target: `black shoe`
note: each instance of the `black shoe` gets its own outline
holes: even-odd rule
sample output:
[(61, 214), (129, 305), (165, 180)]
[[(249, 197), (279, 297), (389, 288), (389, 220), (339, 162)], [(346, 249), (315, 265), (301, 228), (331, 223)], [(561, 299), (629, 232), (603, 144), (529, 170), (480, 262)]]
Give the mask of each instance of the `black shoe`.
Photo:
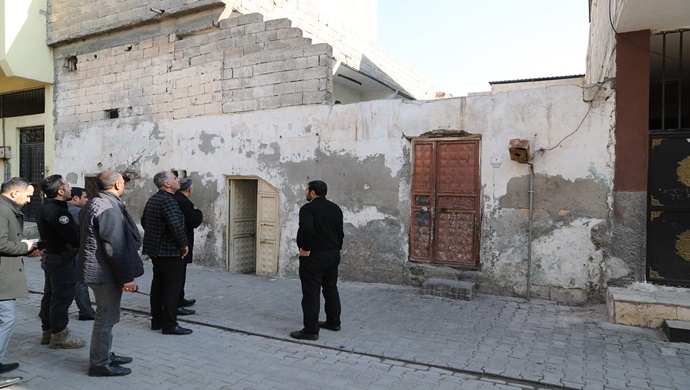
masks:
[(0, 388), (2, 388), (10, 386), (15, 384), (19, 382), (24, 378), (20, 377), (0, 377)]
[(127, 375), (131, 373), (131, 369), (112, 364), (105, 366), (95, 366), (89, 367), (88, 376), (95, 377), (118, 376), (122, 376)]
[(174, 327), (176, 328), (170, 329), (163, 329), (162, 334), (167, 335), (184, 335), (191, 334), (193, 330), (186, 328), (185, 328), (178, 326)]
[(194, 310), (186, 309), (182, 307), (179, 307), (177, 310), (177, 315), (182, 316), (195, 314), (195, 312)]
[(130, 363), (133, 361), (133, 358), (129, 357), (115, 355), (114, 353), (111, 353), (110, 359), (112, 364), (118, 365), (122, 365)]
[(341, 329), (340, 325), (335, 325), (327, 322), (321, 321), (318, 324), (320, 328), (327, 329), (333, 331), (338, 331)]
[(158, 330), (162, 329), (162, 325), (158, 322), (154, 322), (152, 319), (151, 326), (151, 330)]
[(188, 300), (186, 299), (182, 299), (179, 303), (179, 307), (188, 307), (194, 305), (196, 301), (196, 299), (192, 299)]
[(19, 363), (9, 363), (7, 364), (0, 364), (0, 374), (4, 373), (9, 372), (19, 367)]
[(78, 319), (78, 320), (83, 321), (90, 321), (95, 319), (96, 318), (92, 315), (85, 315), (79, 314)]
[(303, 330), (299, 330), (301, 331), (294, 331), (290, 333), (290, 337), (297, 339), (314, 340), (318, 340), (319, 337), (318, 334), (308, 333)]

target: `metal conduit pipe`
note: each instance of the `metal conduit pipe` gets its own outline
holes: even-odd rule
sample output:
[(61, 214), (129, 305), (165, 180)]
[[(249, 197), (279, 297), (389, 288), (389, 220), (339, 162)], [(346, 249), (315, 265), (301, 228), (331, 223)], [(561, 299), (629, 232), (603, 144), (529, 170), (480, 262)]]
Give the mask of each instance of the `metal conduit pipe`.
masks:
[(531, 299), (531, 278), (532, 274), (531, 257), (532, 241), (533, 219), (533, 210), (534, 188), (534, 180), (535, 176), (534, 171), (534, 167), (532, 163), (525, 163), (529, 165), (530, 169), (529, 196), (529, 212), (528, 235), (527, 258), (527, 295), (526, 297), (528, 301)]

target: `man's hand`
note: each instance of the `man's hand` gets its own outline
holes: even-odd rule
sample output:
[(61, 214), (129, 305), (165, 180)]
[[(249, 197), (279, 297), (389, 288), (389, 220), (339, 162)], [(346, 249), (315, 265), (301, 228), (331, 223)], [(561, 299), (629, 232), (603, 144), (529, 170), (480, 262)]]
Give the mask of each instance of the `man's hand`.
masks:
[(36, 249), (37, 249), (37, 242), (30, 240), (22, 240), (23, 243), (27, 245), (27, 253), (32, 252)]
[(310, 255), (310, 251), (303, 250), (301, 247), (299, 250), (299, 256), (304, 257), (308, 257)]
[(42, 256), (42, 251), (36, 248), (31, 252), (24, 256), (29, 257), (38, 257)]
[(136, 292), (137, 290), (137, 285), (135, 281), (133, 281), (123, 284), (122, 289), (122, 291), (127, 292)]
[(187, 246), (181, 249), (181, 257), (184, 258), (189, 252), (189, 247)]

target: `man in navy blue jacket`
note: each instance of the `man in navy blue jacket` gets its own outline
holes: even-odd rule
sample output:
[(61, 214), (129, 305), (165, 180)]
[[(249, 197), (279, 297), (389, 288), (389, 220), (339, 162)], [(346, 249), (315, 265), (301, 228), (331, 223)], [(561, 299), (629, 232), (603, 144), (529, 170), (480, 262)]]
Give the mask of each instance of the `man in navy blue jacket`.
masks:
[[(291, 332), (290, 336), (297, 339), (318, 340), (319, 327), (335, 331), (340, 330), (341, 320), (340, 321), (341, 307), (337, 285), (338, 269), (344, 236), (343, 227), (343, 213), (339, 206), (326, 199), (327, 187), (325, 182), (316, 180), (308, 183), (305, 193), (308, 203), (301, 207), (299, 214), (299, 227), (297, 237), (297, 243), (299, 250), (299, 273), (302, 289), (303, 330)], [(325, 304), (326, 322), (319, 322), (320, 300), (321, 289), (324, 296)]]
[(77, 278), (76, 258), (79, 241), (79, 233), (73, 217), (69, 211), (66, 201), (71, 198), (71, 186), (61, 175), (52, 175), (42, 180), (40, 186), (47, 199), (37, 212), (36, 221), (43, 248), (41, 263), (45, 278), (44, 289), (39, 315), (42, 325), (41, 344), (48, 344), (52, 349), (65, 348), (69, 349), (82, 347), (86, 344), (84, 339), (72, 337), (68, 325), (68, 310), (74, 298)]
[(100, 192), (84, 206), (79, 215), (80, 237), (78, 268), (79, 279), (91, 288), (95, 295), (97, 308), (91, 338), (89, 376), (121, 376), (131, 373), (130, 369), (119, 365), (131, 363), (132, 357), (118, 356), (111, 352), (112, 344), (112, 327), (119, 322), (122, 292), (134, 292), (138, 289), (135, 278), (144, 274), (143, 264), (138, 252), (142, 241), (138, 228), (120, 199), (125, 190), (125, 179), (120, 173), (113, 171), (103, 171), (96, 176), (96, 183)]
[(144, 230), (143, 253), (151, 257), (153, 265), (153, 276), (150, 297), (152, 319), (151, 330), (162, 329), (162, 334), (179, 335), (184, 335), (192, 333), (191, 329), (180, 327), (177, 322), (177, 313), (180, 290), (182, 286), (182, 281), (184, 258), (189, 251), (183, 215), (173, 195), (179, 188), (179, 180), (170, 172), (163, 171), (154, 175), (153, 181), (158, 190), (146, 203), (141, 220)]

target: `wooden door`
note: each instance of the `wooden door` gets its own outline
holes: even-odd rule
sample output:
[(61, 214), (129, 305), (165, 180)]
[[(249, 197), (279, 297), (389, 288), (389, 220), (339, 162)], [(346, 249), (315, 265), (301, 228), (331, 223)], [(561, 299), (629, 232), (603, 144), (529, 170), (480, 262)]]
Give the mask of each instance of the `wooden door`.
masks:
[(228, 267), (229, 271), (239, 273), (250, 273), (256, 271), (256, 235), (257, 213), (257, 180), (238, 180), (232, 179), (229, 184), (229, 202), (230, 208), (229, 219), (229, 252)]
[(257, 238), (256, 242), (257, 248), (256, 273), (260, 275), (274, 276), (277, 272), (278, 248), (278, 192), (271, 186), (263, 180), (259, 180), (258, 185), (258, 219)]
[(435, 141), (419, 141), (414, 143), (413, 148), (412, 210), (410, 234), (410, 259), (416, 262), (429, 264), (475, 268), (479, 268), (480, 192), (479, 161), (479, 139), (465, 140)]

